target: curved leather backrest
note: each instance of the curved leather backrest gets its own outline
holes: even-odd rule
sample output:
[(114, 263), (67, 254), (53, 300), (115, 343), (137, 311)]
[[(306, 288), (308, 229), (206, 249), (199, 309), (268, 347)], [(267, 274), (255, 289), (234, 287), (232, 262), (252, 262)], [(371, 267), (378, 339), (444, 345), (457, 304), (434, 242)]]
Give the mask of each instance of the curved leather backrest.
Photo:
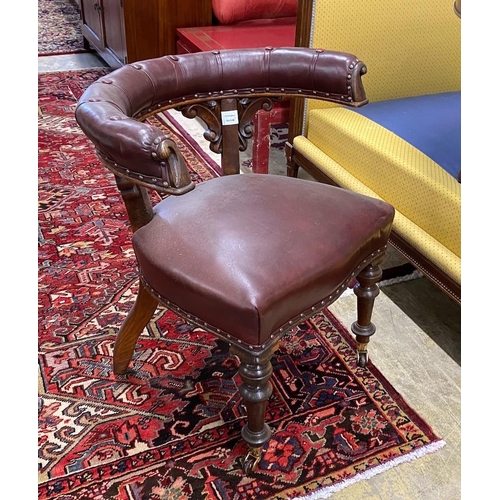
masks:
[(304, 48), (269, 48), (227, 50), (160, 57), (127, 65), (98, 80), (89, 86), (79, 101), (76, 111), (77, 122), (96, 147), (101, 158), (120, 175), (128, 176), (140, 184), (174, 194), (185, 191), (189, 182), (187, 170), (172, 160), (172, 152), (176, 153), (175, 145), (161, 131), (142, 121), (148, 116), (161, 110), (206, 101), (218, 101), (226, 98), (253, 99), (260, 96), (311, 97), (358, 107), (367, 102), (361, 79), (366, 70), (366, 66), (352, 54)]

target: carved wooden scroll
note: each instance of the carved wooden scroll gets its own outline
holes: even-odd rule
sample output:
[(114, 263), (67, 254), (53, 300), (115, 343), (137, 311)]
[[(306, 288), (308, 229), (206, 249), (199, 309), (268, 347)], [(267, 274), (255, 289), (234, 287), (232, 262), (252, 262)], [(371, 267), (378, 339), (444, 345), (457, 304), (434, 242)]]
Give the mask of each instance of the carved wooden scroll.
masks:
[[(210, 150), (216, 153), (221, 154), (223, 150), (221, 104), (221, 100), (212, 100), (175, 108), (188, 118), (192, 118), (199, 117), (206, 124), (207, 128), (203, 135), (206, 140), (210, 142)], [(248, 139), (252, 138), (254, 132), (253, 117), (258, 110), (262, 109), (268, 111), (272, 110), (274, 104), (283, 99), (279, 96), (274, 97), (243, 97), (237, 99), (238, 125), (238, 138), (240, 151), (245, 151), (248, 146)]]

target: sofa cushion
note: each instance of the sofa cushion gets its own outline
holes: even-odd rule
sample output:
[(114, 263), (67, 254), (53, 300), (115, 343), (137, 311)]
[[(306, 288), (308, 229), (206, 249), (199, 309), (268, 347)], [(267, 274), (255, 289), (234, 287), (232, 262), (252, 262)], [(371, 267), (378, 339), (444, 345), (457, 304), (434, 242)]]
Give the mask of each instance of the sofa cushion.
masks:
[(214, 14), (220, 24), (231, 24), (246, 21), (260, 19), (270, 19), (284, 17), (292, 17), (297, 15), (298, 0), (277, 0), (273, 1), (265, 0), (212, 0), (212, 6)]
[[(320, 168), (326, 170), (326, 163), (332, 164), (332, 179), (341, 186), (360, 192), (354, 185), (358, 181), (378, 197), (392, 204), (400, 215), (404, 216), (414, 226), (405, 236), (411, 244), (422, 249), (424, 254), (428, 244), (421, 245), (416, 239), (422, 240), (416, 233), (426, 234), (442, 246), (441, 257), (432, 256), (432, 260), (440, 262), (446, 268), (449, 254), (461, 257), (461, 188), (459, 182), (429, 157), (397, 135), (349, 108), (339, 107), (312, 110), (309, 114), (307, 133), (308, 141), (330, 161), (321, 160)], [(293, 144), (299, 152), (303, 153), (303, 145), (296, 137)], [(396, 231), (402, 219), (397, 216), (394, 225)], [(319, 164), (319, 158), (312, 158), (313, 163)], [(346, 185), (354, 179), (353, 187)], [(460, 270), (455, 268), (460, 280)], [(420, 229), (413, 234), (414, 227)]]
[[(405, 215), (395, 205), (396, 211), (393, 228), (401, 237), (458, 283), (461, 283), (461, 260), (459, 246), (458, 252), (449, 248), (443, 244), (438, 233), (431, 234)], [(299, 135), (294, 140), (293, 147), (301, 154), (312, 162), (339, 185), (354, 192), (380, 199), (386, 199), (365, 184), (325, 153), (307, 138)], [(449, 226), (449, 231), (444, 240), (449, 244), (450, 236), (460, 244), (460, 184), (452, 179), (445, 171), (439, 168), (450, 181), (448, 185), (451, 189), (450, 196), (443, 195), (443, 199), (436, 199), (436, 203), (429, 204), (427, 198), (422, 204), (425, 211), (430, 212), (441, 218), (444, 226)], [(449, 197), (454, 199), (451, 212), (441, 212), (442, 202), (449, 203)], [(414, 200), (418, 205), (418, 195), (412, 195), (412, 190), (405, 189), (407, 196), (413, 196)], [(400, 184), (404, 184), (406, 179), (401, 179)], [(447, 187), (440, 184), (445, 189)]]
[(457, 178), (461, 168), (461, 92), (448, 92), (439, 94), (425, 95), (377, 102), (371, 103), (355, 111), (391, 131), (428, 156), (454, 177)]

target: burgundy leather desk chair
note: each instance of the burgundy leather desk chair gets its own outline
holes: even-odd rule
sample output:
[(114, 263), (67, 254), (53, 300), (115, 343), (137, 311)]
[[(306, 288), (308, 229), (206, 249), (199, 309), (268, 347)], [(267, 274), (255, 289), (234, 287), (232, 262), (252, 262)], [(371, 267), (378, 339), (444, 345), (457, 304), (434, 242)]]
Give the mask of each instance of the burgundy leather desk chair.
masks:
[[(283, 48), (216, 51), (164, 57), (125, 66), (91, 84), (80, 100), (76, 111), (77, 122), (95, 146), (102, 163), (114, 173), (133, 228), (133, 245), (141, 277), (137, 300), (118, 333), (114, 351), (114, 372), (123, 375), (132, 359), (136, 342), (160, 302), (196, 325), (227, 341), (239, 360), (240, 392), (248, 412), (241, 435), (251, 448), (241, 463), (245, 472), (251, 472), (260, 459), (261, 450), (272, 434), (265, 421), (266, 405), (271, 392), (272, 358), (282, 335), (336, 300), (357, 276), (358, 318), (351, 328), (358, 342), (358, 363), (363, 367), (367, 360), (366, 346), (375, 329), (371, 315), (384, 255), (395, 210), (387, 203), (320, 183), (275, 175), (239, 174), (238, 156), (252, 133), (251, 119), (256, 110), (280, 99), (312, 97), (357, 107), (367, 102), (360, 78), (367, 68), (354, 55), (303, 48)], [(224, 176), (195, 185), (173, 140), (143, 121), (147, 116), (171, 107), (180, 108), (186, 116), (203, 118), (208, 126), (207, 136), (214, 151), (221, 152)], [(150, 189), (169, 195), (153, 207), (147, 193)]]

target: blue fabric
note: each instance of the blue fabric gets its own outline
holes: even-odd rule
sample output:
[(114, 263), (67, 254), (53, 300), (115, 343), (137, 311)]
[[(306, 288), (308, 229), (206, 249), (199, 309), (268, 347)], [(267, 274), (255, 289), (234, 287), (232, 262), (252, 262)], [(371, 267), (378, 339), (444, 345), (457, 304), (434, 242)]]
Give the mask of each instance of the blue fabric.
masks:
[(418, 149), (432, 159), (454, 177), (457, 178), (461, 167), (461, 92), (444, 93), (369, 103), (355, 111), (391, 131)]

